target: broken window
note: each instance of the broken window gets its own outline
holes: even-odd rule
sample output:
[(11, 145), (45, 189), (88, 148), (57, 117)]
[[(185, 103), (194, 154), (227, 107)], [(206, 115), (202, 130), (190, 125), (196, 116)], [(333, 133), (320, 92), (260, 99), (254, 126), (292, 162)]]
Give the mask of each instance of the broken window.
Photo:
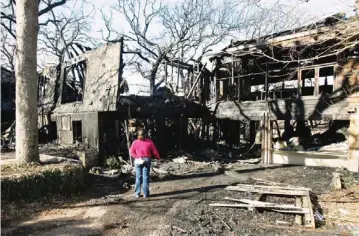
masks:
[(302, 79), (301, 92), (302, 96), (313, 96), (315, 91), (315, 71), (314, 69), (311, 69), (307, 70), (303, 70), (301, 71), (302, 75), (301, 77)]
[(334, 85), (334, 67), (332, 66), (328, 67), (320, 68), (319, 71), (319, 94), (324, 93), (331, 94), (333, 93)]
[(1, 100), (4, 101), (11, 101), (11, 85), (9, 84), (3, 83), (1, 86)]
[(83, 100), (84, 87), (86, 71), (86, 61), (82, 61), (75, 64), (69, 66), (65, 68), (64, 79), (63, 83), (62, 96), (61, 102), (64, 103), (68, 103), (72, 102), (81, 101)]
[(82, 122), (80, 121), (72, 121), (73, 138), (74, 141), (77, 141), (82, 142)]

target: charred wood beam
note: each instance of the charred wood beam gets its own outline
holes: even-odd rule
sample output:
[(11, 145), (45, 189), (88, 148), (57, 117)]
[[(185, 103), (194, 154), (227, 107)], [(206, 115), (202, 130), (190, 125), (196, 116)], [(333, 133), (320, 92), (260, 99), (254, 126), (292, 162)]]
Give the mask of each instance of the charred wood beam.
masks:
[[(81, 85), (83, 86), (85, 77), (85, 67), (84, 63), (80, 62), (80, 64), (79, 62), (77, 67), (76, 65), (76, 69), (78, 73), (82, 78), (80, 79), (82, 79), (81, 83), (82, 81)], [(70, 46), (76, 55), (77, 56), (81, 55), (77, 52), (77, 51), (72, 44)], [(80, 71), (78, 67), (78, 65), (80, 67)]]
[(202, 68), (198, 75), (197, 76), (197, 77), (194, 83), (188, 93), (186, 97), (187, 98), (189, 98), (191, 95), (199, 80), (203, 71), (203, 70), (207, 64), (206, 62), (202, 67)]

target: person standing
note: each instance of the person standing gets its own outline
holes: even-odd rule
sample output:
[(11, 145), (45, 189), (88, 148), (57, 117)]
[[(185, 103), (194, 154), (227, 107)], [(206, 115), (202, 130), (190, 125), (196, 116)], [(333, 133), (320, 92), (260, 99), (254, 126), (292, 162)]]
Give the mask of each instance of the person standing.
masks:
[(149, 197), (150, 192), (149, 191), (149, 179), (151, 163), (151, 159), (153, 156), (158, 160), (160, 160), (160, 156), (157, 149), (154, 144), (153, 141), (145, 136), (144, 130), (140, 129), (137, 134), (139, 138), (133, 142), (130, 151), (130, 155), (135, 159), (134, 163), (135, 163), (136, 172), (135, 193), (135, 197), (139, 198), (141, 191), (141, 186), (142, 184), (143, 196), (145, 198)]

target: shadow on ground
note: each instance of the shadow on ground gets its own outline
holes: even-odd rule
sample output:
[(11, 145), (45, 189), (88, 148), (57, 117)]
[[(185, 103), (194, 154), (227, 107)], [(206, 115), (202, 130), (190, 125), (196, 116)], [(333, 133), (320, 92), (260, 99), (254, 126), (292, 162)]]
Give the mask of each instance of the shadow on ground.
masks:
[(24, 225), (20, 225), (6, 230), (3, 230), (1, 235), (6, 236), (26, 236), (31, 235), (35, 233), (35, 235), (49, 236), (54, 235), (101, 235), (100, 229), (86, 227), (84, 226), (90, 224), (92, 220), (85, 220), (63, 219), (59, 218), (59, 219), (44, 220)]

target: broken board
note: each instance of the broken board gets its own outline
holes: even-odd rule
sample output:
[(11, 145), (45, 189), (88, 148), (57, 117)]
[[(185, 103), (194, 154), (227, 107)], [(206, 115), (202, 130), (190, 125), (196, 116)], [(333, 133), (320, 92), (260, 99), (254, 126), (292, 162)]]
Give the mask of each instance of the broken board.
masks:
[(225, 190), (234, 191), (247, 192), (263, 194), (270, 195), (283, 195), (296, 197), (295, 205), (285, 204), (279, 204), (262, 201), (245, 199), (240, 199), (225, 197), (225, 200), (239, 202), (242, 204), (237, 204), (215, 203), (209, 205), (213, 207), (221, 207), (244, 208), (248, 208), (248, 211), (252, 209), (257, 208), (269, 209), (276, 212), (292, 214), (296, 214), (296, 223), (302, 225), (303, 219), (304, 217), (304, 226), (307, 228), (311, 228), (315, 229), (315, 221), (314, 217), (313, 208), (311, 201), (310, 193), (311, 189), (307, 188), (297, 187), (284, 187), (280, 186), (258, 185), (253, 185), (239, 184), (235, 186), (227, 186)]

